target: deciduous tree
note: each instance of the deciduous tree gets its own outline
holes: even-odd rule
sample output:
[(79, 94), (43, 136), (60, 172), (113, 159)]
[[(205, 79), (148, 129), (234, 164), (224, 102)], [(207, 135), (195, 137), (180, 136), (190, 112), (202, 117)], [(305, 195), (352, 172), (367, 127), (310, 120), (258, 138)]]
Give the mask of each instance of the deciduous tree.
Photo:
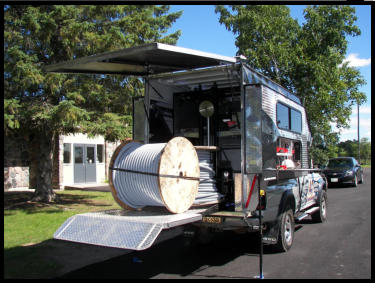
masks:
[(313, 140), (312, 158), (321, 160), (321, 156), (331, 155), (336, 151), (334, 147), (338, 134), (331, 131), (331, 123), (336, 123), (339, 128), (345, 128), (349, 126), (348, 122), (352, 106), (357, 103), (362, 104), (366, 99), (366, 95), (358, 90), (365, 82), (358, 69), (348, 66), (348, 62), (343, 64), (346, 54), (348, 42), (346, 37), (360, 35), (360, 31), (356, 24), (355, 8), (347, 5), (335, 5), (307, 6), (304, 12), (305, 22), (301, 25), (290, 16), (289, 8), (285, 6), (273, 5), (242, 5), (224, 6), (218, 5), (215, 10), (220, 16), (219, 21), (235, 34), (238, 53), (247, 56), (249, 65), (261, 72), (299, 96), (306, 109), (313, 137), (321, 136)]

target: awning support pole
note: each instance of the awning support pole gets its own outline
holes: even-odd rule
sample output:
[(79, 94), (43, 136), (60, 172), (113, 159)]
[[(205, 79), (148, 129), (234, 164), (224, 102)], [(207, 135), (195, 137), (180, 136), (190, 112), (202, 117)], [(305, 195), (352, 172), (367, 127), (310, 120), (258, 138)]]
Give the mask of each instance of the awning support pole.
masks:
[(259, 262), (259, 279), (264, 279), (263, 272), (263, 233), (261, 209), (262, 209), (261, 200), (261, 194), (260, 181), (262, 176), (259, 174), (257, 174), (258, 182), (258, 206), (259, 224), (260, 242)]

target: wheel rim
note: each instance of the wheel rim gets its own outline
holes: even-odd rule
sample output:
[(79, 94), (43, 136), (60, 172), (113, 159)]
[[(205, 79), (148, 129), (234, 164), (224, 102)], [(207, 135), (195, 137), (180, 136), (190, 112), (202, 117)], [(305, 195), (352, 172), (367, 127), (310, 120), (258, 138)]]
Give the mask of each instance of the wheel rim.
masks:
[(291, 218), (289, 214), (288, 213), (285, 220), (284, 231), (284, 237), (287, 244), (290, 245), (292, 241), (292, 232), (293, 234), (292, 227), (292, 222)]

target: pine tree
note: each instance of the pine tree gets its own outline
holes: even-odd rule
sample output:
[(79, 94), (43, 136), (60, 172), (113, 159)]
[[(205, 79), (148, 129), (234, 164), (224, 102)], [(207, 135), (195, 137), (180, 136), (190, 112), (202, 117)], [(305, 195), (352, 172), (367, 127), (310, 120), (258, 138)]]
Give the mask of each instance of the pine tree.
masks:
[(46, 202), (53, 201), (56, 196), (52, 189), (52, 170), (53, 146), (58, 135), (79, 132), (86, 133), (90, 136), (99, 134), (104, 135), (106, 140), (113, 141), (131, 136), (131, 97), (142, 94), (143, 85), (141, 80), (132, 77), (96, 75), (80, 75), (45, 73), (44, 66), (81, 57), (114, 50), (122, 49), (151, 42), (160, 42), (175, 45), (181, 32), (167, 34), (168, 30), (183, 12), (169, 13), (169, 6), (135, 5), (49, 5), (36, 6), (12, 5), (4, 7), (4, 135), (16, 132), (28, 137), (33, 141), (31, 146), (37, 150), (38, 162), (30, 165), (30, 170), (37, 170), (37, 180), (33, 200)]

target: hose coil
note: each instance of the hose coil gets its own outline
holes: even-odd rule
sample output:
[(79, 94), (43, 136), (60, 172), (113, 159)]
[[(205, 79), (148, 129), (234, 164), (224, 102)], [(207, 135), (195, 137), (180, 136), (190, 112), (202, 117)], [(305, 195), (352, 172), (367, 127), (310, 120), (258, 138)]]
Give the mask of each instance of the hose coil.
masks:
[(211, 157), (211, 152), (202, 150), (197, 150), (198, 157), (199, 161), (200, 173), (200, 181), (198, 189), (198, 193), (194, 202), (194, 205), (206, 204), (207, 203), (217, 202), (224, 197), (219, 193), (216, 186), (215, 174)]

